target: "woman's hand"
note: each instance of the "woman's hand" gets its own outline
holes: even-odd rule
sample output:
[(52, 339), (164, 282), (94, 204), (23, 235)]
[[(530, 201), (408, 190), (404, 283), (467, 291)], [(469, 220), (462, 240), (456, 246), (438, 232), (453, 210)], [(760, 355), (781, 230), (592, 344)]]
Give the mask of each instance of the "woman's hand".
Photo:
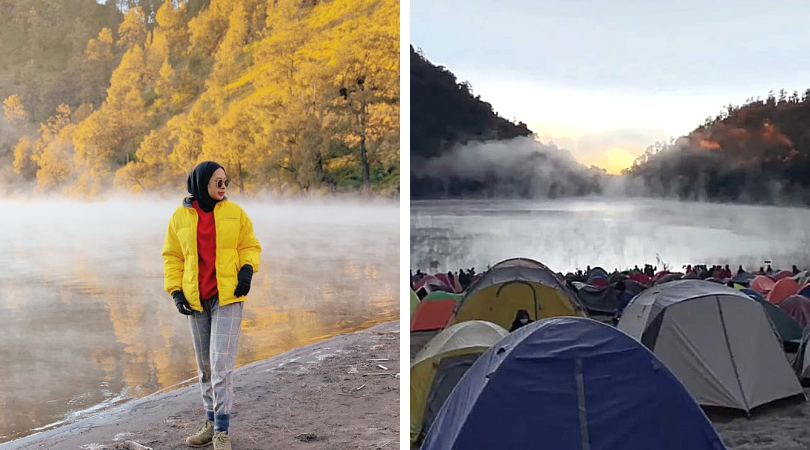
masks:
[(175, 302), (177, 308), (180, 313), (184, 315), (191, 315), (195, 312), (191, 308), (182, 291), (178, 290), (172, 293), (172, 296)]
[(251, 265), (245, 263), (240, 270), (237, 277), (238, 279), (238, 284), (235, 290), (234, 294), (236, 298), (242, 297), (247, 295), (250, 289), (252, 278), (253, 273), (253, 269)]

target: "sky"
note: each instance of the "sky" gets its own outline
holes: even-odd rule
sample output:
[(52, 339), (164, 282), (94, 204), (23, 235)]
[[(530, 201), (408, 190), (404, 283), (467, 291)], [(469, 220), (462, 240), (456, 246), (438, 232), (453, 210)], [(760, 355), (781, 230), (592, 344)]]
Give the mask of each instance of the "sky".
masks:
[(739, 105), (750, 97), (766, 97), (769, 90), (806, 91), (810, 84), (810, 2), (789, 0), (772, 4), (764, 1), (630, 0), (441, 0), (410, 0), (410, 40), (433, 64), (445, 66), (457, 76), (458, 81), (470, 81), (475, 92), (504, 118), (525, 122), (541, 141), (567, 149), (583, 164), (600, 166), (615, 174), (626, 167), (649, 145), (688, 133), (730, 102)]

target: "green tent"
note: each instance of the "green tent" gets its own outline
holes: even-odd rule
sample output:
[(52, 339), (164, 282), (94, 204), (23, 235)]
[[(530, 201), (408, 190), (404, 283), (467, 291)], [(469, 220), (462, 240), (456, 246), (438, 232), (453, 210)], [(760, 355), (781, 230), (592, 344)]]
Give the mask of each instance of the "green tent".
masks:
[(762, 305), (780, 337), (783, 343), (783, 347), (786, 351), (793, 352), (797, 351), (801, 342), (802, 334), (802, 326), (783, 309), (767, 300), (759, 293), (750, 289), (744, 288), (739, 291), (744, 293)]
[(410, 292), (410, 317), (412, 318), (414, 312), (418, 305), (420, 301), (419, 298), (415, 292), (411, 289)]

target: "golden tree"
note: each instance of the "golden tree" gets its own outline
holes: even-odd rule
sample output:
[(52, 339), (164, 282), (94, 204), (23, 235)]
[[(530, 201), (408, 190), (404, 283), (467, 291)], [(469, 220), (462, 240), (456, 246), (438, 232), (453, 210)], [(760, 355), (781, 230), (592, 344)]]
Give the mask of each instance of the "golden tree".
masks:
[(151, 40), (148, 44), (145, 63), (144, 74), (144, 80), (145, 84), (152, 84), (159, 78), (161, 69), (164, 62), (168, 60), (170, 56), (170, 48), (167, 35), (158, 29), (151, 34)]
[(140, 92), (144, 87), (145, 60), (143, 50), (139, 45), (135, 45), (124, 54), (118, 67), (112, 73), (106, 103), (115, 103), (128, 94), (130, 90), (134, 89)]
[(109, 75), (112, 70), (112, 66), (114, 59), (112, 48), (113, 41), (112, 32), (109, 28), (103, 28), (100, 32), (97, 39), (89, 39), (87, 45), (82, 63), (81, 84), (81, 91), (80, 96), (83, 101), (93, 104), (99, 104), (103, 101), (106, 90), (109, 84)]
[(167, 125), (172, 139), (175, 143), (169, 161), (175, 173), (187, 172), (201, 161), (201, 157), (203, 152), (204, 132), (207, 128), (212, 127), (218, 120), (220, 113), (213, 102), (200, 100), (194, 104), (187, 115), (179, 115), (170, 120)]
[(40, 137), (35, 144), (31, 158), (36, 164), (38, 168), (36, 174), (38, 191), (52, 189), (62, 186), (73, 174), (73, 148), (72, 144), (75, 128), (71, 118), (71, 110), (68, 105), (63, 104), (58, 107), (55, 115), (50, 117), (45, 123), (40, 124)]
[(129, 49), (137, 45), (142, 46), (145, 44), (147, 36), (146, 24), (147, 20), (143, 10), (139, 7), (135, 7), (129, 9), (125, 15), (123, 20), (118, 29), (119, 38), (118, 45), (120, 48)]
[(225, 88), (226, 92), (226, 101), (230, 101), (230, 93), (227, 87), (236, 74), (244, 71), (244, 62), (242, 49), (246, 42), (248, 34), (247, 22), (247, 15), (243, 6), (241, 3), (237, 3), (230, 14), (228, 30), (216, 53), (214, 68), (211, 76), (211, 80), (217, 88)]
[(192, 46), (202, 51), (205, 56), (212, 55), (227, 32), (230, 14), (236, 2), (232, 0), (211, 0), (208, 9), (202, 11), (189, 22), (190, 40)]
[(116, 186), (136, 193), (164, 191), (175, 185), (176, 181), (167, 164), (170, 151), (168, 140), (169, 136), (167, 130), (159, 131), (154, 130), (145, 137), (136, 153), (137, 161), (131, 161), (116, 172), (115, 181)]
[(37, 164), (39, 168), (36, 175), (37, 179), (37, 186), (38, 190), (47, 190), (56, 188), (61, 186), (70, 179), (73, 173), (73, 150), (72, 141), (75, 129), (75, 125), (70, 124), (59, 131), (55, 137), (48, 142), (43, 149), (41, 154), (35, 157)]
[(166, 36), (172, 52), (184, 49), (188, 46), (188, 29), (186, 13), (187, 3), (182, 0), (176, 8), (172, 0), (166, 0), (158, 10), (155, 17), (160, 29)]
[(160, 98), (161, 105), (165, 108), (168, 108), (171, 104), (172, 98), (175, 92), (173, 83), (174, 75), (174, 71), (170, 63), (168, 57), (164, 61), (159, 73), (159, 77), (155, 84), (155, 91)]
[(28, 118), (28, 113), (27, 113), (19, 95), (17, 94), (13, 94), (4, 100), (3, 104), (4, 116), (7, 122), (17, 125), (22, 125)]
[(370, 157), (383, 155), (370, 155), (369, 150), (380, 150), (386, 142), (390, 152), (397, 155), (387, 160), (398, 159), (398, 145), (385, 137), (396, 135), (398, 141), (399, 61), (399, 51), (398, 2), (393, 0), (381, 0), (377, 2), (358, 0), (336, 0), (327, 9), (343, 12), (345, 20), (332, 29), (333, 37), (326, 45), (332, 55), (330, 62), (335, 74), (334, 80), (340, 94), (332, 104), (341, 115), (342, 130), (337, 131), (348, 145), (357, 147), (363, 174), (363, 192), (368, 194), (370, 187)]
[(202, 150), (204, 158), (215, 160), (227, 168), (228, 176), (242, 194), (246, 192), (246, 178), (250, 176), (249, 168), (257, 166), (262, 160), (260, 147), (257, 145), (255, 132), (257, 128), (255, 110), (245, 102), (232, 104), (230, 109), (215, 126), (205, 130)]
[(13, 153), (14, 154), (13, 169), (15, 173), (22, 175), (24, 180), (33, 180), (36, 176), (37, 167), (32, 158), (33, 154), (33, 146), (29, 136), (22, 136), (18, 141), (14, 148)]
[(264, 142), (268, 159), (273, 167), (279, 170), (282, 178), (295, 182), (303, 192), (323, 182), (322, 158), (324, 141), (312, 133), (320, 134), (324, 102), (322, 96), (324, 84), (320, 78), (317, 68), (322, 66), (315, 61), (312, 49), (306, 45), (314, 32), (306, 20), (311, 9), (294, 0), (280, 0), (267, 7), (267, 27), (265, 31), (269, 36), (259, 43), (254, 61), (255, 65), (265, 68), (254, 80), (260, 95), (256, 103), (263, 106), (256, 109), (259, 115), (257, 119), (263, 130), (260, 142)]
[(115, 128), (110, 123), (109, 116), (103, 113), (103, 109), (95, 112), (83, 122), (77, 126), (73, 140), (75, 149), (74, 161), (78, 177), (71, 193), (75, 195), (80, 195), (91, 197), (99, 193), (105, 185), (105, 181), (110, 174), (111, 165), (110, 161), (114, 154), (114, 148), (120, 143), (120, 139)]

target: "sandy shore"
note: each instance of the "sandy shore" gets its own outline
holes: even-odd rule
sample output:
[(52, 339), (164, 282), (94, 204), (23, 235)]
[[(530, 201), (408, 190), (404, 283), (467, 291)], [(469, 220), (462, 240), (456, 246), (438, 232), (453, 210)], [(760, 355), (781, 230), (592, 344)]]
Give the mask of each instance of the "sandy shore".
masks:
[[(400, 372), (399, 355), (399, 321), (378, 325), (369, 329), (342, 335), (238, 368), (234, 380), (235, 400), (230, 429), (233, 448), (240, 450), (277, 449), (390, 449), (399, 447)], [(191, 449), (184, 442), (185, 437), (194, 432), (205, 419), (198, 384), (154, 395), (115, 407), (68, 425), (0, 445), (0, 449), (70, 449), (105, 450), (138, 448), (134, 443), (156, 450)]]

